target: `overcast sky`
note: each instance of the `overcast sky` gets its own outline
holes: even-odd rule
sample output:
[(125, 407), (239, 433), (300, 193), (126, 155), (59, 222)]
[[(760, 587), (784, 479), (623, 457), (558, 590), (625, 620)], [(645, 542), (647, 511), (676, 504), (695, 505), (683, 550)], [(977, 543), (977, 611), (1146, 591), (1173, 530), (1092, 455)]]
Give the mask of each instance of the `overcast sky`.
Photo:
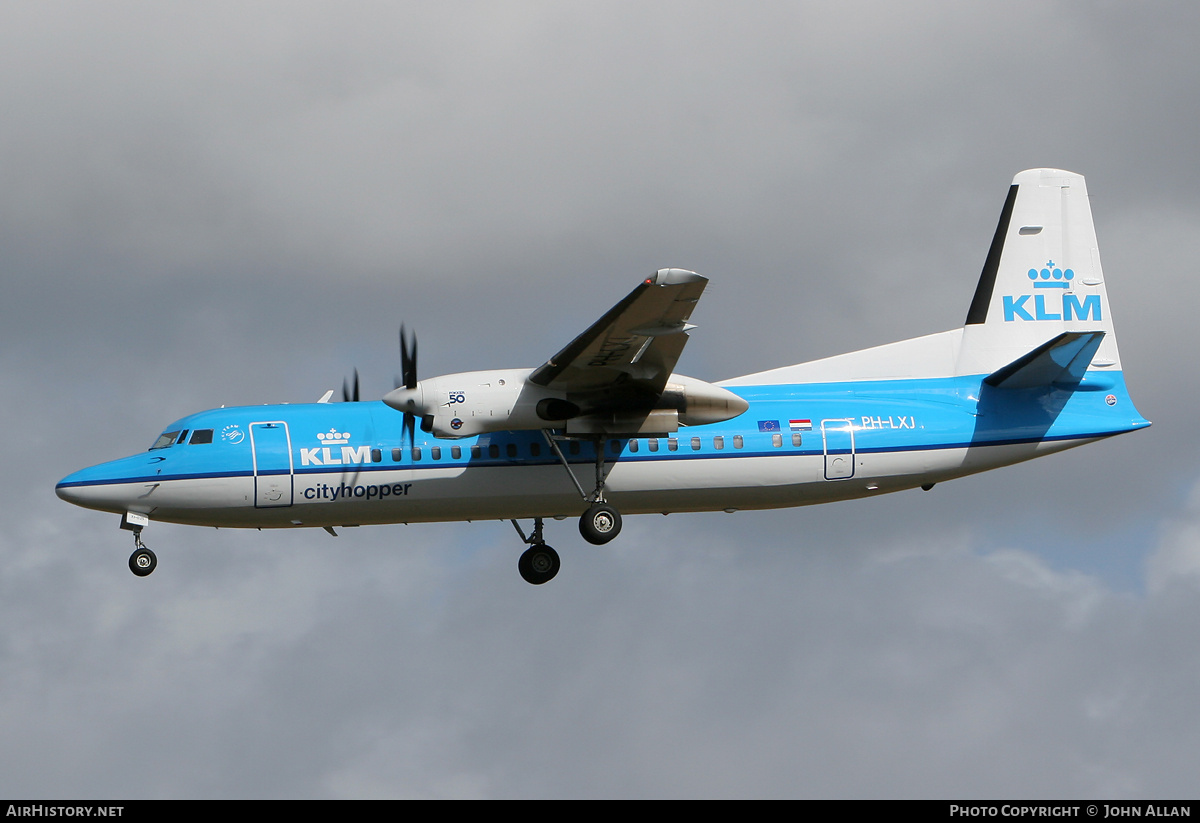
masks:
[[(1040, 3), (5, 3), (0, 10), (0, 398), (6, 427), (0, 505), (0, 795), (42, 797), (1195, 797), (1199, 762), (1200, 499), (1194, 313), (1199, 302), (1200, 129), (1200, 7), (1182, 3)], [(588, 547), (570, 520), (546, 526), (564, 566), (552, 584), (531, 588), (515, 571), (521, 546), (508, 523), (442, 524), (248, 533), (152, 524), (144, 536), (161, 561), (150, 579), (128, 573), (132, 541), (114, 516), (74, 508), (54, 497), (54, 482), (75, 469), (145, 449), (172, 419), (221, 404), (314, 401), (357, 366), (368, 398), (391, 388), (401, 321), (419, 333), (422, 374), (539, 365), (656, 268), (681, 265), (710, 277), (679, 371), (711, 381), (960, 326), (1013, 174), (1046, 165), (1086, 174), (1129, 387), (1151, 429), (1017, 467), (874, 500), (776, 512), (628, 517), (616, 543)]]

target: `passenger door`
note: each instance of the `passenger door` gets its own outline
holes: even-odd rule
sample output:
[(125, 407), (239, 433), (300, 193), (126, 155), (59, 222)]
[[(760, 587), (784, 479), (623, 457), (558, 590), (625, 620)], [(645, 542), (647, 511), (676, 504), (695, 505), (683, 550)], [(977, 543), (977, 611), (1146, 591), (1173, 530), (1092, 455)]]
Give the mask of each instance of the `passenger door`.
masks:
[(259, 508), (292, 506), (293, 500), (293, 465), (288, 425), (282, 421), (250, 423), (250, 429), (254, 466), (255, 506)]
[(855, 459), (853, 421), (849, 419), (830, 419), (821, 421), (825, 465), (824, 466), (824, 476), (826, 480), (852, 479), (855, 469)]

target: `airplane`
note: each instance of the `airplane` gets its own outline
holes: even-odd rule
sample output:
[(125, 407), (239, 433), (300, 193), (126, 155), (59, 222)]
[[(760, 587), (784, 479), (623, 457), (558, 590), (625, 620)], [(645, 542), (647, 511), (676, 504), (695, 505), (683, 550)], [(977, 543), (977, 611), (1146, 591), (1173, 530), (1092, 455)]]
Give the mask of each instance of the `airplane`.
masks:
[[(317, 403), (221, 408), (187, 415), (168, 426), (146, 452), (77, 471), (56, 484), (59, 497), (80, 506), (118, 514), (135, 541), (128, 566), (138, 577), (153, 573), (158, 559), (140, 538), (150, 520), (222, 528), (325, 528), (439, 521), (509, 520), (524, 543), (517, 570), (535, 586), (556, 577), (561, 559), (543, 538), (545, 520), (578, 517), (580, 534), (589, 544), (605, 545), (622, 531), (622, 514), (749, 510), (808, 505), (922, 488), (1147, 427), (1130, 399), (1121, 366), (1084, 177), (1061, 169), (1032, 169), (1014, 176), (962, 328), (712, 383), (674, 373), (707, 278), (679, 267), (658, 270), (554, 356), (536, 368), (477, 371), (418, 379), (416, 339), (400, 328), (401, 381), (379, 401), (360, 401), (357, 381), (343, 384), (344, 403), (331, 402), (331, 389)], [(532, 520), (528, 535), (518, 521)]]

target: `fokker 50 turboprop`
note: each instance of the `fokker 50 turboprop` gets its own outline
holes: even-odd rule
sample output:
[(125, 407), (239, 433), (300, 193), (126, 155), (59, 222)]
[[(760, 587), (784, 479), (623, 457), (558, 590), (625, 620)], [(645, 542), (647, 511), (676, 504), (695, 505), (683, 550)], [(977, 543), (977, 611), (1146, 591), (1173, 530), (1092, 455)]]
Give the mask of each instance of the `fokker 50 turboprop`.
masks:
[[(468, 372), (418, 380), (415, 343), (401, 331), (402, 385), (376, 402), (330, 403), (331, 390), (316, 404), (222, 408), (193, 414), (172, 423), (145, 453), (78, 471), (56, 485), (59, 497), (85, 507), (117, 513), (134, 537), (131, 571), (148, 576), (158, 562), (140, 538), (150, 520), (216, 527), (265, 528), (342, 526), (487, 519), (510, 520), (527, 546), (517, 565), (524, 580), (538, 585), (556, 576), (560, 557), (543, 539), (543, 520), (577, 516), (582, 537), (596, 545), (616, 537), (624, 514), (775, 508), (849, 499), (920, 487), (1029, 459), (1148, 426), (1127, 395), (1083, 176), (1065, 171), (1036, 168), (1014, 177), (963, 328), (710, 384), (673, 373), (692, 326), (687, 322), (708, 281), (691, 270), (658, 270), (561, 351), (537, 368)], [(344, 399), (358, 402), (357, 378)], [(517, 523), (532, 518), (528, 537)]]

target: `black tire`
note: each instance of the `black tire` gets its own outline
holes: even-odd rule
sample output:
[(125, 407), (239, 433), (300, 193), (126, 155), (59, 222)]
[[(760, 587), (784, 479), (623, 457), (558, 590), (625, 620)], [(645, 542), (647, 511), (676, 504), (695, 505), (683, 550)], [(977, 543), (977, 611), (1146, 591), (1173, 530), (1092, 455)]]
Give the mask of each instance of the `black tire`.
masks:
[(136, 575), (140, 577), (145, 577), (152, 573), (155, 569), (157, 565), (157, 559), (155, 554), (149, 549), (145, 547), (140, 547), (130, 556), (129, 563), (130, 570)]
[(579, 529), (582, 536), (585, 540), (594, 545), (603, 545), (615, 538), (620, 532), (622, 525), (621, 516), (615, 508), (605, 503), (597, 503), (588, 508), (579, 520)]
[(552, 548), (544, 544), (539, 544), (533, 546), (524, 552), (519, 559), (518, 568), (523, 579), (530, 584), (539, 585), (546, 583), (555, 577), (559, 570), (561, 563), (558, 553)]

